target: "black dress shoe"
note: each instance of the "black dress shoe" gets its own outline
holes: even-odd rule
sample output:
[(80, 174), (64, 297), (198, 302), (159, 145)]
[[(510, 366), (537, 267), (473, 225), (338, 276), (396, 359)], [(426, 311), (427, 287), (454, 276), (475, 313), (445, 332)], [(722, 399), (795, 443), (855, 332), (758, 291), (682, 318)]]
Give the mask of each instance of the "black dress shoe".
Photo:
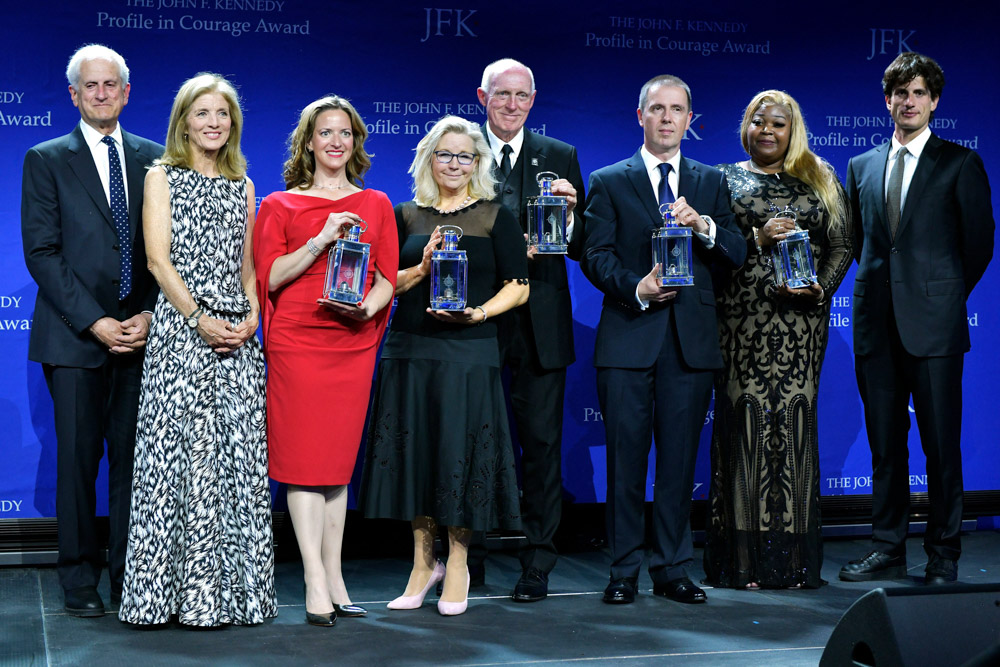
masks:
[(539, 601), (547, 597), (548, 574), (545, 572), (535, 567), (530, 567), (523, 572), (514, 589), (512, 595), (513, 600), (519, 602), (530, 602)]
[(683, 577), (660, 584), (655, 582), (653, 590), (655, 595), (666, 597), (678, 602), (685, 603), (701, 603), (706, 602), (707, 598), (705, 592), (687, 577)]
[(937, 557), (934, 557), (929, 560), (925, 570), (925, 584), (930, 585), (939, 585), (952, 583), (957, 581), (957, 564), (954, 560)]
[(844, 581), (863, 581), (897, 579), (906, 578), (906, 565), (905, 556), (895, 556), (879, 551), (872, 551), (860, 559), (851, 561), (846, 565), (842, 567), (839, 573), (839, 578)]
[(602, 597), (602, 602), (610, 604), (628, 604), (634, 602), (637, 591), (637, 577), (623, 577), (625, 578), (612, 579), (606, 588)]
[(105, 611), (104, 605), (95, 587), (93, 586), (87, 586), (64, 591), (64, 608), (71, 615), (79, 617), (100, 617), (104, 615)]
[(367, 615), (368, 611), (362, 606), (350, 604), (346, 605), (341, 605), (334, 603), (333, 605), (336, 616), (341, 618), (348, 617), (363, 617)]
[(336, 612), (316, 614), (306, 611), (305, 614), (307, 624), (322, 627), (333, 627), (336, 623)]

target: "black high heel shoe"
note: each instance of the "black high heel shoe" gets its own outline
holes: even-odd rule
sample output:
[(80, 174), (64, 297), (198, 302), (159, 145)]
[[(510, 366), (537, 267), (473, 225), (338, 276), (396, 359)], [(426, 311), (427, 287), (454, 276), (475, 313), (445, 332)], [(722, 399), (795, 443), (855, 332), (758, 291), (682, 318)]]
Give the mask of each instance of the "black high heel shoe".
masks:
[(345, 605), (341, 605), (333, 603), (335, 616), (343, 618), (346, 617), (362, 617), (366, 616), (368, 612), (366, 608), (358, 605), (349, 604)]
[[(307, 610), (305, 611), (306, 624), (322, 627), (334, 627), (336, 623), (337, 613), (335, 604), (335, 610), (332, 612), (317, 614), (312, 613)], [(307, 592), (307, 588), (306, 584), (303, 584), (303, 593), (305, 598)]]
[(337, 614), (334, 612), (320, 614), (316, 614), (306, 611), (305, 613), (306, 623), (310, 625), (322, 627), (334, 627), (336, 623)]

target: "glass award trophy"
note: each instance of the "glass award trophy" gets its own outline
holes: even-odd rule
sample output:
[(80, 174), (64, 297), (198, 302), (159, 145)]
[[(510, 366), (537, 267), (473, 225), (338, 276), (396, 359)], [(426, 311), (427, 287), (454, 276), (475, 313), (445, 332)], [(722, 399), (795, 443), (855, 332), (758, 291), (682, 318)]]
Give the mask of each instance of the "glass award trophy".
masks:
[(435, 310), (464, 310), (467, 302), (466, 294), (468, 265), (466, 251), (457, 249), (457, 245), (464, 232), (459, 226), (447, 225), (440, 228), (443, 237), (441, 249), (433, 250), (431, 260), (431, 290), (430, 307)]
[(817, 282), (812, 251), (809, 241), (809, 232), (798, 227), (796, 211), (790, 207), (786, 208), (774, 217), (778, 218), (791, 219), (795, 225), (794, 231), (790, 232), (772, 248), (772, 263), (774, 271), (774, 281), (776, 286), (786, 285), (790, 288), (801, 288)]
[(356, 224), (347, 231), (345, 236), (337, 240), (334, 246), (329, 250), (323, 296), (330, 300), (352, 305), (356, 305), (363, 300), (370, 254), (370, 244), (360, 242), (360, 234), (367, 229), (366, 222), (364, 228)]
[(568, 245), (566, 229), (567, 219), (567, 197), (551, 194), (551, 183), (559, 177), (555, 172), (540, 172), (536, 177), (536, 181), (540, 187), (540, 195), (528, 198), (527, 209), (529, 233), (529, 245), (535, 246), (538, 254), (566, 254)]
[(652, 259), (654, 265), (660, 265), (657, 277), (659, 285), (665, 287), (694, 285), (692, 261), (692, 230), (688, 227), (679, 225), (674, 218), (670, 204), (662, 204), (659, 209), (664, 221), (663, 227), (654, 230), (652, 237)]

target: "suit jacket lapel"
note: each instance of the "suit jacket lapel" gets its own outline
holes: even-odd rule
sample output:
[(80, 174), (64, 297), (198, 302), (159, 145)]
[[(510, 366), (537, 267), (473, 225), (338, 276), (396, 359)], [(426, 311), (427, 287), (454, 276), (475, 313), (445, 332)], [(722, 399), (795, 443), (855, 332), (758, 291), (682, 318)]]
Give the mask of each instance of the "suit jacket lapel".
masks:
[(83, 137), (82, 132), (78, 125), (71, 134), (68, 146), (70, 153), (68, 164), (79, 179), (84, 188), (104, 217), (107, 224), (114, 228), (113, 218), (107, 198), (90, 149)]
[[(526, 129), (524, 133), (524, 139), (521, 152), (518, 159), (523, 160), (522, 167), (522, 185), (521, 190), (522, 196), (533, 196), (539, 194), (539, 186), (536, 179), (537, 174), (545, 171), (545, 154), (540, 151), (534, 139), (534, 134)], [(566, 175), (559, 175), (560, 178)]]
[(693, 202), (698, 193), (701, 179), (701, 172), (687, 160), (682, 155), (678, 172), (678, 188), (679, 192), (674, 194), (677, 197), (684, 196), (689, 205), (694, 206)]
[(876, 205), (872, 209), (878, 212), (880, 226), (891, 240), (886, 204), (885, 190), (887, 162), (891, 147), (891, 140), (878, 148), (873, 159), (872, 170), (877, 174), (878, 178), (877, 182), (873, 184), (873, 194), (876, 198)]
[(662, 217), (659, 212), (656, 197), (654, 193), (640, 152), (638, 150), (626, 166), (626, 175), (636, 192), (643, 207), (647, 212), (653, 224), (654, 228), (662, 226)]
[(925, 145), (907, 191), (907, 197), (902, 206), (900, 221), (896, 234), (898, 238), (912, 218), (921, 193), (926, 186), (940, 156), (940, 151), (943, 141), (932, 134)]
[(138, 227), (141, 223), (141, 202), (144, 189), (144, 182), (146, 174), (146, 167), (143, 160), (138, 153), (139, 148), (135, 136), (123, 131), (122, 135), (125, 152), (126, 176), (128, 188), (128, 198), (130, 233), (132, 239), (134, 241)]

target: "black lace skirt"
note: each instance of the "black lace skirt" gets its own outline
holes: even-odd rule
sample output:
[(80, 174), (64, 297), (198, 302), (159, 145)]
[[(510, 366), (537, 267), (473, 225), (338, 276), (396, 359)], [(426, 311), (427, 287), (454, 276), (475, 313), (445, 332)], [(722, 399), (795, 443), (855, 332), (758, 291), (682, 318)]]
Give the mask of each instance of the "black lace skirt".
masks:
[(520, 529), (519, 500), (513, 456), (495, 339), (447, 340), (391, 331), (384, 348), (378, 371), (361, 492), (361, 507), (366, 517), (410, 520), (418, 516), (431, 516), (439, 525), (463, 527), (478, 531)]

